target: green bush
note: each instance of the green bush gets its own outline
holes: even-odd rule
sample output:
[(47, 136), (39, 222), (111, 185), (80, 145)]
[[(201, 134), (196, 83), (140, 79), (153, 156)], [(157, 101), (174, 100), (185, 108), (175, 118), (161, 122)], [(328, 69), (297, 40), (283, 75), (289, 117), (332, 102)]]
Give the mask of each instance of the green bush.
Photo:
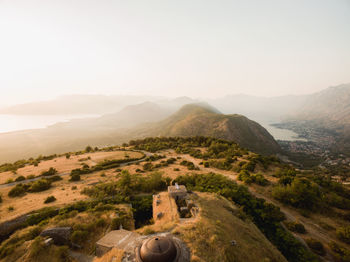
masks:
[(53, 196), (48, 196), (44, 202), (46, 205), (46, 203), (50, 203), (56, 201), (56, 198)]
[(35, 227), (31, 228), (25, 236), (25, 240), (28, 241), (33, 239), (39, 236), (42, 231), (42, 227), (40, 226), (33, 226)]
[(27, 224), (30, 225), (37, 225), (41, 222), (47, 219), (55, 216), (59, 213), (58, 209), (51, 207), (47, 207), (37, 211), (36, 213), (29, 215), (26, 221)]
[(350, 244), (350, 226), (345, 226), (347, 227), (343, 227), (337, 228), (336, 233), (338, 238), (344, 242)]
[(68, 180), (70, 181), (74, 181), (72, 182), (76, 181), (80, 181), (81, 179), (80, 175), (78, 174), (72, 174), (70, 179)]
[(23, 196), (26, 192), (28, 188), (28, 185), (26, 185), (19, 183), (21, 184), (18, 184), (11, 189), (8, 194), (9, 197), (14, 197)]
[(71, 236), (71, 241), (75, 244), (80, 244), (84, 243), (87, 239), (89, 234), (89, 232), (84, 230), (85, 231), (81, 230), (77, 230), (73, 232)]
[(321, 203), (321, 193), (320, 189), (318, 185), (305, 178), (295, 178), (291, 184), (286, 186), (279, 185), (273, 188), (272, 195), (275, 198), (286, 204), (299, 208), (302, 208), (308, 210), (315, 210)]
[(29, 189), (28, 187), (28, 192), (39, 192), (44, 191), (50, 188), (51, 186), (51, 182), (49, 180), (45, 179), (41, 179), (36, 181), (35, 181), (31, 183)]
[(45, 171), (44, 170), (41, 174), (41, 176), (51, 176), (57, 174), (58, 172), (56, 169), (51, 167), (49, 170)]
[(322, 243), (314, 239), (310, 238), (306, 239), (306, 242), (308, 246), (309, 246), (311, 250), (315, 252), (317, 254), (321, 256), (323, 256), (327, 253), (326, 252), (324, 248)]
[(344, 262), (350, 262), (350, 250), (348, 248), (341, 246), (334, 242), (331, 242), (329, 245), (330, 249), (331, 249), (333, 254), (339, 261)]
[(297, 233), (304, 234), (306, 233), (306, 230), (303, 224), (296, 222), (286, 222), (284, 223), (289, 230)]
[(52, 176), (48, 178), (46, 179), (51, 182), (55, 182), (58, 181), (63, 180), (61, 176), (55, 175), (56, 176)]
[(119, 230), (121, 225), (123, 225), (123, 219), (120, 217), (116, 217), (118, 218), (113, 218), (111, 224), (111, 229), (114, 230)]
[(103, 227), (107, 225), (107, 222), (104, 220), (106, 219), (100, 218), (96, 221), (96, 226), (99, 227)]
[(5, 184), (9, 184), (14, 182), (14, 180), (10, 178), (11, 179), (7, 179), (5, 183)]
[(15, 182), (19, 182), (24, 180), (27, 179), (23, 176), (20, 176), (16, 178), (15, 181)]

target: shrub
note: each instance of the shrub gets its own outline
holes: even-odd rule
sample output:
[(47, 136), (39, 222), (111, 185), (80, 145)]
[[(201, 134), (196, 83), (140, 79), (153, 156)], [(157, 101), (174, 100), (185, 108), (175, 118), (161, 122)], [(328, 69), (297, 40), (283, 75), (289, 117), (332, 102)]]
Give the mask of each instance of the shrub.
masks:
[(41, 179), (36, 181), (35, 181), (31, 183), (29, 188), (28, 189), (29, 192), (39, 192), (44, 191), (50, 188), (51, 186), (51, 182), (49, 180), (45, 179)]
[(13, 183), (15, 181), (12, 179), (7, 179), (5, 183), (6, 184)]
[(25, 178), (28, 179), (34, 179), (35, 177), (35, 175), (29, 175)]
[(350, 262), (350, 253), (349, 249), (345, 248), (346, 247), (341, 246), (334, 242), (331, 242), (329, 245), (333, 253), (338, 260), (344, 262)]
[(56, 198), (53, 196), (48, 196), (44, 202), (46, 205), (46, 203), (50, 203), (56, 201)]
[(55, 182), (58, 181), (63, 180), (61, 176), (56, 175), (48, 178), (46, 179), (51, 182)]
[(20, 176), (16, 178), (15, 181), (15, 182), (19, 182), (24, 180), (27, 179), (23, 176)]
[(25, 240), (31, 240), (35, 238), (40, 235), (40, 234), (42, 231), (42, 227), (40, 226), (33, 226), (35, 227), (31, 228), (25, 236)]
[(273, 188), (272, 195), (275, 198), (286, 204), (292, 205), (292, 206), (309, 210), (313, 210), (317, 208), (320, 204), (321, 196), (321, 192), (318, 185), (312, 182), (305, 178), (295, 178), (291, 184), (286, 186), (279, 185)]
[(89, 234), (89, 232), (84, 230), (77, 230), (73, 232), (71, 236), (71, 241), (76, 244), (81, 244), (85, 242), (86, 241)]
[(9, 197), (14, 197), (23, 196), (26, 192), (28, 188), (28, 185), (26, 185), (19, 183), (21, 184), (18, 184), (11, 189), (8, 194)]
[(96, 222), (96, 226), (99, 227), (103, 227), (107, 225), (107, 223), (103, 218), (99, 218)]
[(296, 222), (285, 222), (286, 227), (290, 230), (294, 232), (300, 233), (301, 234), (305, 234), (306, 232), (306, 230), (303, 224)]
[(47, 207), (37, 211), (36, 213), (29, 215), (29, 216), (26, 221), (27, 224), (30, 225), (36, 225), (43, 221), (47, 219), (55, 216), (58, 215), (58, 210), (55, 208), (51, 207)]
[(124, 220), (120, 217), (116, 217), (118, 218), (113, 218), (111, 224), (111, 229), (114, 230), (119, 230), (121, 225), (122, 225), (123, 221)]
[(153, 168), (153, 166), (151, 162), (148, 162), (143, 165), (143, 169), (146, 171), (151, 171)]
[(336, 230), (337, 237), (344, 242), (350, 244), (350, 226), (345, 226), (347, 227), (341, 227)]
[(310, 238), (306, 239), (306, 241), (307, 245), (311, 248), (310, 249), (316, 253), (321, 256), (323, 256), (327, 253), (326, 252), (324, 248), (322, 243), (314, 239)]
[(51, 176), (57, 174), (58, 172), (56, 169), (51, 167), (50, 169), (41, 173), (41, 176)]
[(80, 181), (81, 179), (80, 175), (78, 174), (72, 174), (70, 179), (68, 180), (71, 181)]
[(8, 209), (8, 211), (11, 211), (9, 212), (14, 211), (14, 207), (13, 206), (9, 206)]

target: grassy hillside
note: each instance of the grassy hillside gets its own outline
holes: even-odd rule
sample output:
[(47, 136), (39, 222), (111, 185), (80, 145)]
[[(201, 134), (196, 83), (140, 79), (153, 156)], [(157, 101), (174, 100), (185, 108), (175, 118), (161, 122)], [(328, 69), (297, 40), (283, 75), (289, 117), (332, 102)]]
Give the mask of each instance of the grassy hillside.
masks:
[[(73, 225), (74, 241), (83, 247), (82, 254), (93, 254), (95, 240), (110, 230), (122, 224), (124, 228), (149, 234), (153, 232), (170, 230), (179, 235), (191, 248), (194, 261), (262, 261), (284, 261), (279, 258), (280, 253), (290, 262), (319, 261), (317, 254), (328, 261), (349, 261), (349, 230), (350, 192), (346, 186), (334, 181), (332, 175), (321, 171), (301, 171), (280, 162), (277, 158), (259, 155), (240, 148), (236, 143), (208, 137), (163, 137), (130, 141), (126, 148), (150, 151), (137, 163), (133, 162), (118, 166), (124, 159), (130, 161), (139, 154), (134, 151), (118, 151), (116, 147), (99, 150), (90, 149), (61, 156), (55, 155), (13, 164), (3, 166), (0, 175), (19, 182), (1, 185), (1, 221), (7, 221), (29, 212), (33, 213), (20, 225), (26, 228), (10, 232), (4, 224), (0, 227), (0, 237), (4, 240), (0, 246), (0, 258), (4, 261), (14, 261), (16, 256), (30, 256), (31, 261), (38, 261), (49, 252), (62, 258), (66, 256), (70, 247), (42, 249), (44, 239), (36, 237), (43, 229), (53, 226)], [(186, 186), (202, 211), (199, 216), (189, 221), (165, 219), (166, 225), (152, 222), (152, 194), (166, 191), (168, 185), (176, 182)], [(109, 215), (116, 212), (118, 205), (132, 204), (134, 225), (125, 215), (115, 219)], [(59, 172), (50, 172), (50, 166)], [(235, 240), (237, 245), (232, 245), (231, 240)], [(34, 176), (40, 180), (31, 181)], [(313, 254), (307, 249), (306, 245), (312, 250)], [(79, 179), (73, 179), (77, 174)]]
[(272, 136), (261, 126), (257, 123), (241, 115), (226, 115), (222, 114), (215, 109), (207, 105), (197, 104), (191, 104), (183, 107), (177, 112), (168, 118), (150, 127), (146, 134), (150, 136), (205, 136), (234, 141), (241, 146), (253, 151), (265, 154), (271, 154), (279, 152), (279, 146)]
[[(199, 261), (214, 262), (219, 261), (225, 262), (232, 261), (259, 261), (282, 262), (287, 261), (281, 254), (266, 238), (250, 220), (245, 217), (238, 208), (224, 198), (212, 194), (204, 193), (195, 193), (198, 195), (193, 197), (194, 201), (199, 204), (201, 211), (200, 217), (196, 223), (189, 223), (180, 226), (172, 232), (180, 235), (192, 250), (192, 261)], [(236, 244), (232, 245), (233, 240)]]

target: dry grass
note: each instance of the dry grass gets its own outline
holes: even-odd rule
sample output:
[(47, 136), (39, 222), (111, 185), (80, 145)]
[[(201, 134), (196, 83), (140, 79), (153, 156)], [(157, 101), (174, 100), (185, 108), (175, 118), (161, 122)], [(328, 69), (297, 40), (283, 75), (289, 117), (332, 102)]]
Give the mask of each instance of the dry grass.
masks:
[[(58, 173), (65, 173), (69, 172), (74, 169), (80, 168), (82, 163), (86, 163), (90, 166), (93, 166), (100, 162), (104, 160), (121, 159), (125, 159), (127, 154), (130, 158), (137, 158), (142, 157), (142, 154), (138, 152), (128, 151), (114, 151), (112, 152), (99, 152), (89, 153), (77, 156), (73, 155), (68, 159), (65, 157), (59, 157), (51, 160), (43, 161), (36, 167), (32, 165), (21, 168), (17, 170), (16, 175), (11, 172), (6, 172), (0, 173), (0, 184), (4, 183), (9, 179), (15, 180), (18, 176), (39, 175), (44, 171), (46, 171), (51, 167), (52, 167), (58, 170)], [(78, 160), (89, 158), (90, 157), (91, 159), (83, 161)]]
[[(272, 261), (279, 262), (286, 261), (280, 253), (265, 237), (252, 222), (242, 220), (235, 215), (237, 209), (229, 201), (212, 194), (198, 193), (198, 197), (194, 197), (195, 202), (200, 205), (200, 216), (196, 222), (182, 224), (173, 231), (174, 234), (179, 234), (184, 241), (188, 244), (192, 252), (192, 261), (204, 261), (208, 262), (221, 261), (223, 262), (228, 261)], [(238, 241), (235, 247), (230, 244), (232, 240)]]
[(121, 262), (125, 251), (114, 248), (113, 249), (100, 258), (95, 258), (93, 262)]

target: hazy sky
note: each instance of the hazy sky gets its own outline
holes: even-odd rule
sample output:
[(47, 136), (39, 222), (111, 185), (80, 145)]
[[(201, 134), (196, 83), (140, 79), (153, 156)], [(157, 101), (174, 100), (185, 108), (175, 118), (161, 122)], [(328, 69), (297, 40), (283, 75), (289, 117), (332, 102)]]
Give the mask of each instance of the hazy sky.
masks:
[(350, 0), (243, 0), (239, 1), (189, 0), (139, 0), (69, 0), (22, 0), (0, 0), (0, 78), (1, 104), (44, 99), (63, 94), (80, 93), (121, 94), (135, 94), (206, 97), (240, 93), (268, 96), (289, 94), (310, 93), (334, 85), (350, 82)]

